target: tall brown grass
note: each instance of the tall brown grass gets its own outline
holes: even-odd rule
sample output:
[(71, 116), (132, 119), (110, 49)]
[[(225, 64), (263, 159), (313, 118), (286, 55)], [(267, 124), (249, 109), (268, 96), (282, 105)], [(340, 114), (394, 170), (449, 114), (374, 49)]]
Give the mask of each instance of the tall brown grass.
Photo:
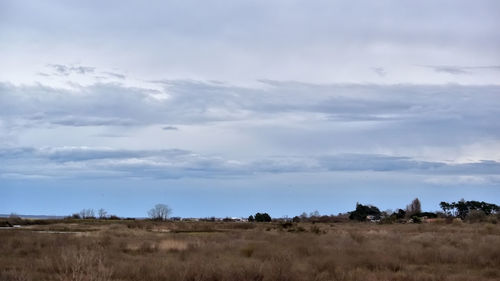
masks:
[(0, 280), (74, 280), (82, 281), (129, 280), (201, 280), (382, 280), (500, 280), (500, 225), (491, 223), (415, 224), (376, 225), (367, 223), (315, 224), (296, 224), (284, 226), (277, 223), (252, 223), (168, 222), (162, 223), (128, 222), (124, 223), (87, 225), (71, 224), (59, 224), (28, 226), (22, 229), (0, 230)]

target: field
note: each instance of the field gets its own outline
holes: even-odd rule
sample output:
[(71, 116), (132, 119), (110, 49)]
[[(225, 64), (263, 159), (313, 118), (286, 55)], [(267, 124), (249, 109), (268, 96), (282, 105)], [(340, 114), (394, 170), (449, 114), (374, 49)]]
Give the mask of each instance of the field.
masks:
[(178, 222), (122, 221), (109, 221), (101, 222), (97, 221), (25, 226), (18, 229), (0, 229), (0, 280), (94, 280), (176, 280), (333, 280), (500, 280), (500, 224), (484, 223), (399, 224), (383, 225), (368, 223), (297, 223)]

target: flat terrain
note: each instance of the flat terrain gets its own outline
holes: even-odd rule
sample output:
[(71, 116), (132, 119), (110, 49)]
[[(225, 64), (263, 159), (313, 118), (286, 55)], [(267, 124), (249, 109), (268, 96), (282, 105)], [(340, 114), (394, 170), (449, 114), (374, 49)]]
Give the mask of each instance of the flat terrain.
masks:
[(379, 225), (370, 223), (298, 224), (215, 222), (172, 222), (158, 223), (143, 221), (96, 221), (25, 226), (14, 229), (0, 229), (0, 280), (177, 280), (405, 280), (500, 280), (500, 224), (484, 223), (401, 224)]

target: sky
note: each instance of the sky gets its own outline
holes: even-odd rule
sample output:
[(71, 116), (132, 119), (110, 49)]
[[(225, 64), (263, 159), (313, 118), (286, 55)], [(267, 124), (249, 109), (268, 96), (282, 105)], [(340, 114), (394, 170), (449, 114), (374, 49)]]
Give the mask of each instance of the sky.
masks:
[(322, 214), (336, 214), (354, 210), (356, 202), (377, 205), (381, 210), (403, 208), (418, 196), (425, 211), (439, 210), (439, 201), (476, 200), (500, 204), (500, 1), (384, 1), (112, 1), (0, 1), (0, 213), (68, 215), (86, 208), (103, 209), (122, 217), (144, 217), (157, 202), (169, 205), (177, 217), (244, 217), (257, 212), (267, 212), (274, 217), (292, 216), (317, 210)]

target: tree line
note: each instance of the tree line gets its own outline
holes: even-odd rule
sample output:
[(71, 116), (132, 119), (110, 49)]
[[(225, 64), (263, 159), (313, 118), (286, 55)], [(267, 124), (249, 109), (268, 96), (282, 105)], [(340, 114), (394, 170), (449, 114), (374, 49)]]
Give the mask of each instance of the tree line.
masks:
[[(456, 202), (449, 203), (442, 201), (439, 205), (443, 212), (422, 212), (421, 205), (420, 199), (416, 198), (403, 209), (397, 209), (394, 211), (382, 211), (377, 207), (373, 205), (364, 205), (356, 202), (355, 210), (335, 216), (320, 215), (318, 211), (311, 212), (309, 215), (305, 212), (298, 216), (294, 216), (292, 219), (284, 218), (278, 220), (288, 220), (294, 222), (340, 222), (348, 220), (359, 221), (392, 222), (403, 221), (420, 222), (425, 218), (434, 218), (438, 217), (459, 218), (463, 220), (470, 218), (480, 218), (500, 213), (500, 206), (482, 201), (466, 201), (462, 199)], [(79, 213), (78, 212), (67, 218), (78, 219), (122, 219), (115, 215), (108, 215), (107, 211), (101, 208), (97, 212), (92, 209), (82, 209)], [(157, 221), (164, 221), (169, 219), (172, 213), (172, 209), (167, 204), (157, 204), (147, 212), (149, 219)], [(262, 213), (258, 212), (254, 215), (250, 215), (247, 220), (250, 222), (270, 222), (274, 219), (267, 213)], [(226, 221), (231, 221), (230, 217), (223, 220)], [(215, 217), (206, 221), (214, 221)]]
[(404, 209), (398, 209), (394, 212), (390, 213), (381, 211), (376, 207), (372, 205), (364, 205), (357, 203), (355, 211), (349, 212), (349, 219), (353, 220), (362, 221), (370, 220), (375, 221), (392, 222), (404, 220), (409, 220), (413, 222), (420, 222), (424, 218), (436, 218), (438, 217), (459, 218), (463, 220), (470, 218), (475, 218), (477, 219), (499, 213), (500, 211), (500, 206), (482, 201), (466, 201), (463, 199), (457, 202), (448, 203), (443, 201), (439, 204), (443, 212), (422, 212), (421, 208), (421, 204), (418, 198), (416, 198)]
[(490, 215), (500, 211), (500, 209), (498, 205), (490, 203), (475, 201), (466, 201), (463, 199), (457, 202), (452, 202), (450, 203), (442, 201), (440, 204), (440, 206), (444, 213), (449, 216), (455, 216), (464, 219), (472, 213), (482, 212), (486, 215)]

